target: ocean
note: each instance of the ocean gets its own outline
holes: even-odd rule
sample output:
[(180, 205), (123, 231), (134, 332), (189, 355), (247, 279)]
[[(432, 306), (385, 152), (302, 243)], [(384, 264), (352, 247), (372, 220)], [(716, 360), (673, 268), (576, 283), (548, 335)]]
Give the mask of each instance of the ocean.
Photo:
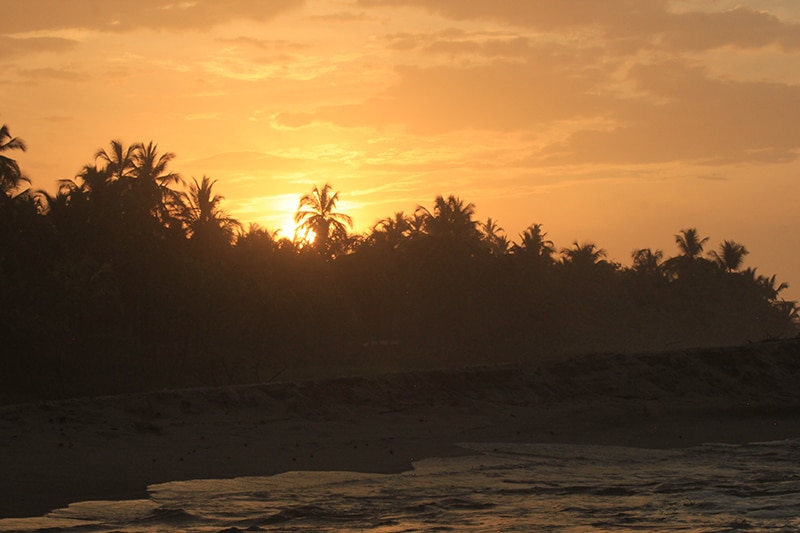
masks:
[(347, 532), (510, 532), (687, 531), (698, 532), (765, 531), (800, 532), (800, 439), (735, 445), (708, 443), (701, 446), (677, 449), (647, 449), (582, 445), (475, 443), (461, 444), (476, 453), (459, 457), (425, 459), (415, 463), (413, 470), (398, 474), (295, 471), (272, 476), (174, 482), (150, 486), (148, 500), (79, 502), (41, 517), (0, 520), (0, 531), (97, 532)]

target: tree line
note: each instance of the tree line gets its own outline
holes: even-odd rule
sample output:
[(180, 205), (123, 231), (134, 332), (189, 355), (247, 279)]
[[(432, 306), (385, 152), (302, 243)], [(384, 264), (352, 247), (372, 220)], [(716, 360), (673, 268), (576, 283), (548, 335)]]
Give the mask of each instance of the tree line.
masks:
[(786, 284), (742, 266), (747, 247), (729, 239), (707, 252), (708, 240), (692, 227), (675, 234), (676, 255), (646, 248), (632, 252), (632, 266), (621, 266), (592, 241), (558, 249), (538, 223), (510, 241), (495, 219), (475, 220), (475, 206), (453, 195), (436, 197), (431, 207), (419, 206), (410, 214), (396, 212), (360, 235), (352, 231), (352, 218), (338, 210), (339, 193), (326, 183), (299, 197), (295, 235), (284, 237), (252, 223), (247, 228), (223, 210), (212, 179), (186, 179), (169, 168), (175, 156), (151, 142), (130, 145), (114, 140), (72, 178), (60, 180), (56, 194), (34, 189), (11, 155), (27, 146), (4, 126), (0, 130), (0, 274), (4, 280), (0, 301), (0, 333), (4, 347), (0, 371), (3, 388), (16, 398), (94, 394), (172, 386), (242, 382), (341, 373), (503, 362), (568, 352), (660, 350), (698, 345), (742, 343), (797, 335), (797, 306), (779, 297)]

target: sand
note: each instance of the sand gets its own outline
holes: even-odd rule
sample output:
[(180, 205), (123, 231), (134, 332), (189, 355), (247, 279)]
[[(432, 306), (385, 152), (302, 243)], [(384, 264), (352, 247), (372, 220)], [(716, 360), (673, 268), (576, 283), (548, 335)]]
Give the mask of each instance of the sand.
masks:
[(730, 348), (633, 355), (585, 355), (535, 363), (313, 381), (173, 391), (0, 407), (0, 517), (38, 516), (75, 501), (141, 498), (150, 484), (189, 479), (266, 475), (292, 470), (346, 470), (368, 472), (397, 472), (409, 469), (416, 459), (476, 452), (457, 446), (463, 442), (526, 442), (581, 443), (643, 447), (683, 447), (708, 442), (738, 443), (800, 438), (800, 339)]

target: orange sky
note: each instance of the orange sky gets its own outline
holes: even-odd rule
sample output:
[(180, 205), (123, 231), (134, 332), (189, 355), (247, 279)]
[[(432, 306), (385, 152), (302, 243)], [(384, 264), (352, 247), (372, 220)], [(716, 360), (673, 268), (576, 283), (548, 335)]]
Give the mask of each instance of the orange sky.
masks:
[(530, 223), (541, 223), (559, 248), (588, 239), (607, 249), (611, 258), (628, 265), (632, 249), (649, 246), (676, 254), (673, 235), (683, 228), (697, 227), (714, 248), (725, 238), (743, 242), (752, 252), (745, 263), (792, 285), (785, 297), (800, 299), (800, 3), (795, 0), (491, 0), (138, 0), (26, 0), (4, 9), (0, 24), (0, 121), (28, 143), (29, 151), (17, 158), (36, 188), (54, 189), (57, 178), (71, 177), (114, 137), (129, 143), (153, 140), (178, 155), (173, 168), (187, 176), (210, 175), (227, 199), (225, 207), (239, 219), (275, 229), (289, 224), (299, 196), (313, 185), (331, 181), (360, 231), (396, 211), (412, 212), (417, 204), (430, 205), (436, 194), (455, 194), (477, 205), (479, 219), (496, 218), (512, 240)]

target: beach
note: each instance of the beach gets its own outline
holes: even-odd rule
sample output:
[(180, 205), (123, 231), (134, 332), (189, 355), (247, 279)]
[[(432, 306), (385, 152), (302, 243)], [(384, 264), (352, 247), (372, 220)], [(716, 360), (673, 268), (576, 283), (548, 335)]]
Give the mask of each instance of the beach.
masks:
[(74, 502), (97, 500), (129, 500), (147, 497), (148, 486), (176, 481), (263, 476), (295, 471), (343, 471), (369, 473), (400, 473), (422, 459), (470, 456), (480, 452), (459, 443), (526, 443), (596, 445), (656, 449), (686, 448), (704, 443), (748, 443), (800, 438), (800, 339), (728, 347), (647, 354), (589, 354), (503, 365), (227, 387), (191, 389), (2, 406), (0, 414), (0, 518), (38, 516)]

